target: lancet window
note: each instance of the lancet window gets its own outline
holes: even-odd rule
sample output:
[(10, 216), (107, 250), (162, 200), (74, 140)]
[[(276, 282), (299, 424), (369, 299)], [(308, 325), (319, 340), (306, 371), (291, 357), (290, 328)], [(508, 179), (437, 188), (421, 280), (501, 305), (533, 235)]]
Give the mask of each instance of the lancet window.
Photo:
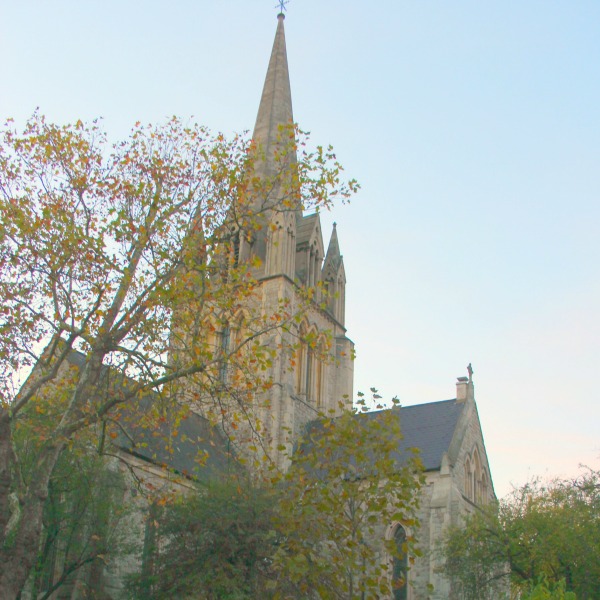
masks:
[(304, 322), (299, 329), (299, 345), (296, 352), (296, 395), (302, 395), (306, 393), (306, 375), (308, 358), (308, 344), (306, 340), (308, 327)]
[(231, 331), (228, 325), (223, 327), (223, 328), (220, 334), (221, 358), (219, 365), (219, 380), (223, 383), (227, 383), (228, 356), (229, 352)]
[(464, 476), (464, 492), (466, 497), (473, 502), (479, 504), (487, 502), (489, 490), (489, 478), (483, 465), (477, 448), (474, 448), (473, 452), (465, 459)]
[(407, 600), (408, 596), (408, 559), (406, 541), (407, 543), (407, 537), (405, 529), (399, 524), (395, 529), (393, 537), (396, 554), (393, 559), (392, 570), (392, 578), (393, 600)]
[(468, 456), (465, 462), (465, 495), (470, 499), (474, 498), (473, 487), (473, 470), (471, 461)]
[(307, 325), (303, 325), (300, 329), (299, 337), (301, 341), (296, 351), (295, 362), (295, 393), (302, 396), (307, 400), (315, 404), (316, 408), (321, 408), (325, 400), (326, 392), (327, 368), (327, 340), (322, 336), (316, 341), (317, 333), (313, 330), (309, 330)]

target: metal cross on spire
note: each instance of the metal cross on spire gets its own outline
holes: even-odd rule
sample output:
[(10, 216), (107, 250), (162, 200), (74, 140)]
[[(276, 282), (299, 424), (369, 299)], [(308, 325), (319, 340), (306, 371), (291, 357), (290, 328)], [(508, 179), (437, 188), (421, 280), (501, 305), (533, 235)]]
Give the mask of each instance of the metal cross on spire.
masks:
[(285, 11), (288, 9), (286, 7), (290, 0), (279, 0), (279, 4), (275, 6), (278, 7), (280, 11), (279, 15), (280, 14), (284, 14), (284, 10)]

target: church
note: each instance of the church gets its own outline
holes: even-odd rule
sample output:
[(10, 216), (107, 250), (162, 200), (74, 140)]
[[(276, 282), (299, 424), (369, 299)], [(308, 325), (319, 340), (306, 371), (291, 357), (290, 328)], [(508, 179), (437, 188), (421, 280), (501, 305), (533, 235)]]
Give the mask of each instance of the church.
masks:
[[(320, 414), (337, 414), (350, 404), (353, 393), (353, 343), (347, 335), (345, 316), (346, 273), (336, 226), (330, 233), (326, 251), (319, 214), (304, 214), (298, 209), (284, 213), (273, 213), (271, 222), (250, 246), (240, 249), (240, 255), (259, 257), (258, 277), (264, 312), (273, 310), (279, 298), (295, 296), (298, 290), (322, 284), (329, 292), (324, 303), (314, 303), (298, 327), (297, 339), (313, 338), (314, 344), (302, 344), (295, 359), (295, 367), (291, 370), (282, 356), (275, 360), (270, 375), (276, 383), (269, 394), (268, 411), (261, 414), (265, 427), (264, 435), (272, 454), (283, 468), (294, 442), (310, 422)], [(422, 489), (419, 513), (420, 528), (415, 533), (422, 553), (408, 569), (408, 585), (395, 591), (395, 600), (442, 600), (454, 597), (451, 584), (440, 571), (440, 557), (437, 550), (445, 532), (450, 526), (459, 525), (465, 514), (496, 499), (475, 400), (472, 370), (469, 364), (468, 377), (457, 377), (455, 398), (430, 403), (393, 408), (401, 423), (403, 439), (398, 441), (398, 454), (417, 447), (425, 472), (425, 484)], [(284, 15), (280, 13), (252, 140), (265, 149), (265, 159), (259, 166), (267, 177), (274, 168), (270, 159), (278, 146), (281, 127), (293, 123), (292, 100), (285, 39)], [(160, 478), (162, 472), (151, 465), (166, 462), (180, 473), (191, 472), (195, 448), (187, 441), (171, 456), (150, 455), (150, 450), (137, 449), (134, 453), (140, 467)], [(184, 424), (190, 440), (196, 431), (207, 428), (200, 410)], [(222, 469), (228, 457), (213, 451), (206, 464), (206, 474)], [(399, 523), (389, 523), (384, 535), (401, 543), (407, 534)], [(330, 353), (329, 360), (322, 360), (323, 353)], [(227, 431), (234, 439), (235, 432)]]
[[(294, 327), (277, 333), (276, 347), (294, 348), (293, 358), (280, 351), (269, 364), (268, 378), (274, 383), (264, 390), (255, 415), (263, 425), (260, 437), (265, 451), (282, 470), (286, 468), (295, 442), (314, 418), (324, 413), (333, 417), (352, 406), (354, 344), (347, 334), (345, 314), (346, 272), (341, 247), (342, 231), (323, 232), (319, 214), (304, 214), (301, 207), (292, 206), (290, 210), (266, 212), (267, 224), (251, 239), (239, 238), (239, 260), (252, 261), (259, 289), (254, 298), (263, 314), (272, 314), (283, 298), (296, 298), (309, 289), (321, 290)], [(460, 523), (465, 514), (496, 499), (475, 400), (472, 370), (469, 365), (468, 376), (457, 378), (455, 398), (391, 409), (400, 421), (403, 438), (397, 441), (399, 456), (416, 447), (424, 467), (425, 483), (421, 491), (418, 531), (406, 531), (400, 523), (385, 523), (383, 535), (401, 545), (408, 534), (416, 536), (422, 555), (400, 566), (407, 574), (408, 585), (394, 591), (394, 600), (440, 600), (454, 598), (452, 584), (441, 572), (438, 549), (446, 529)], [(118, 436), (113, 443), (138, 476), (153, 484), (154, 488), (176, 486), (181, 489), (193, 487), (189, 474), (197, 473), (198, 439), (209, 447), (200, 477), (208, 478), (226, 468), (233, 452), (223, 446), (224, 438), (236, 444), (233, 454), (244, 455), (249, 437), (244, 427), (223, 420), (220, 435), (200, 405), (194, 406), (190, 389), (181, 391), (192, 407), (188, 417), (178, 425), (179, 439), (170, 449), (156, 444), (153, 432), (131, 430), (126, 438)], [(282, 129), (294, 123), (283, 17), (280, 13), (252, 140), (264, 150), (264, 159), (257, 164), (257, 177), (272, 175)], [(107, 566), (101, 577), (105, 597), (117, 599), (123, 596), (122, 579), (137, 566), (123, 561)], [(223, 347), (230, 342), (233, 332), (224, 328), (215, 336)], [(73, 351), (69, 360), (72, 366), (82, 368), (86, 357)], [(217, 375), (225, 381), (229, 375), (225, 370)], [(139, 516), (138, 530), (143, 530), (143, 517)], [(141, 499), (129, 498), (143, 509)], [(170, 474), (179, 474), (176, 483)], [(169, 350), (176, 356), (177, 346)]]

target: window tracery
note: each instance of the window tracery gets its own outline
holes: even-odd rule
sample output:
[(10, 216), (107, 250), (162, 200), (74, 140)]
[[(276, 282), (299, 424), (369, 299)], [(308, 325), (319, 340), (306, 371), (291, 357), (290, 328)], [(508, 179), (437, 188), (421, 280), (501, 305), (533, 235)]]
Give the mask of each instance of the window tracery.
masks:
[(302, 396), (309, 402), (313, 403), (316, 408), (322, 408), (326, 398), (327, 366), (327, 356), (329, 345), (325, 335), (319, 335), (315, 325), (310, 326), (305, 322), (299, 327), (299, 342), (294, 356), (295, 370), (295, 391), (297, 395)]
[(470, 455), (466, 457), (464, 465), (464, 492), (466, 497), (474, 503), (481, 504), (487, 502), (489, 490), (489, 477), (482, 463), (477, 446), (475, 447)]

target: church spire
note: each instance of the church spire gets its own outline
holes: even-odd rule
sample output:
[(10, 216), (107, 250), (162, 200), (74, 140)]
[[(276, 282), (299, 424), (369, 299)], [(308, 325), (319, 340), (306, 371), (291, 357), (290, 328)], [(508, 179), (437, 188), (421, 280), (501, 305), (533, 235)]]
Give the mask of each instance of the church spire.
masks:
[(281, 12), (278, 16), (278, 24), (272, 51), (264, 85), (253, 136), (254, 140), (266, 157), (267, 169), (267, 174), (271, 175), (271, 169), (273, 162), (273, 155), (277, 147), (281, 133), (281, 126), (291, 125), (293, 121), (292, 105), (284, 26), (285, 15)]
[(344, 325), (345, 317), (345, 290), (346, 280), (343, 259), (340, 250), (338, 239), (336, 223), (334, 223), (332, 232), (328, 248), (323, 265), (321, 280), (323, 281), (327, 291), (327, 303), (329, 311), (340, 324)]
[(333, 229), (330, 240), (323, 267), (324, 279), (335, 277), (336, 275), (342, 259), (339, 246), (336, 223), (333, 224)]

